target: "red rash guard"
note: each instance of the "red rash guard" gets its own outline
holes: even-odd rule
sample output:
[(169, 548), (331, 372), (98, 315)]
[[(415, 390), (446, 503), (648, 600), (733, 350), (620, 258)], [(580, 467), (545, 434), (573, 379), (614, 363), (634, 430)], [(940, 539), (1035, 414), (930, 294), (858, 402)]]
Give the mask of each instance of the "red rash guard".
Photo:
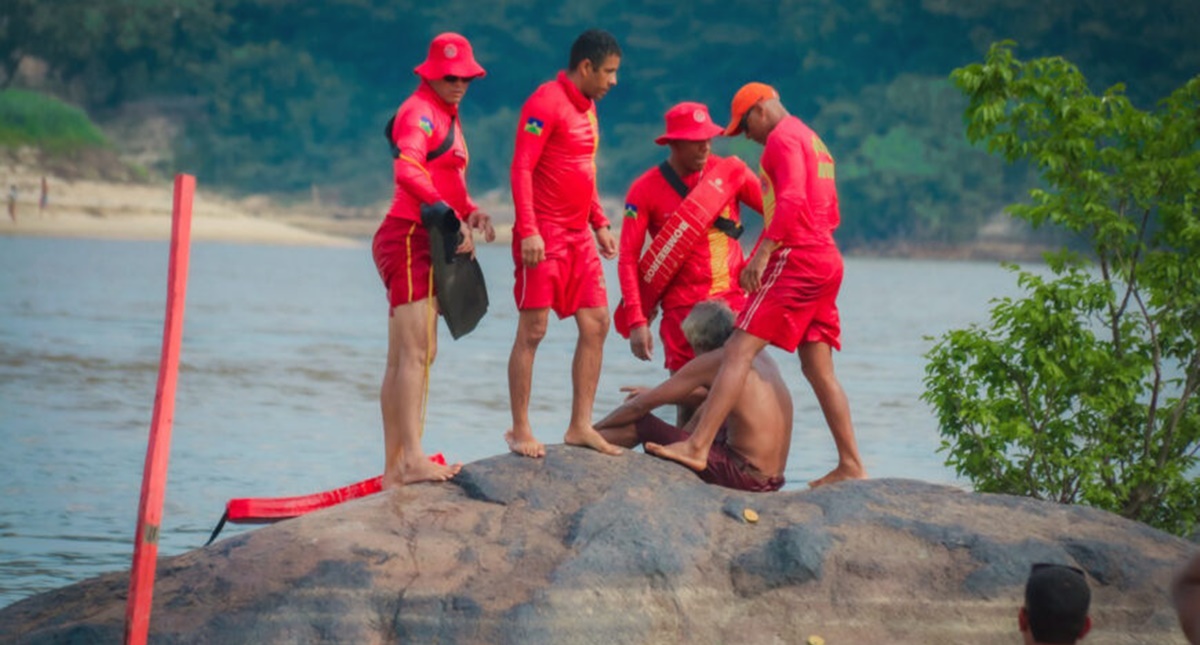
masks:
[(769, 135), (761, 158), (765, 228), (764, 236), (779, 243), (782, 247), (821, 247), (836, 246), (832, 235), (840, 222), (839, 204), (835, 185), (834, 160), (823, 142), (808, 126), (795, 116), (788, 116), (778, 123)]
[[(638, 264), (647, 236), (653, 239), (683, 199), (664, 177), (657, 166), (640, 175), (631, 186), (626, 198), (625, 217), (622, 222), (618, 272), (622, 294), (631, 329), (648, 323), (642, 312)], [(715, 228), (710, 228), (705, 239), (693, 250), (669, 284), (662, 297), (661, 308), (666, 309), (693, 305), (709, 298), (721, 297), (732, 291), (739, 291), (738, 277), (745, 262), (742, 248), (738, 241)], [(758, 178), (745, 166), (746, 181), (718, 216), (740, 222), (739, 201), (760, 212), (763, 208), (763, 199)], [(703, 172), (681, 177), (688, 189), (695, 188)], [(706, 170), (721, 161), (720, 157), (711, 154), (706, 164)]]
[(539, 224), (548, 223), (572, 230), (584, 229), (589, 222), (594, 230), (608, 225), (599, 202), (596, 184), (595, 154), (598, 147), (599, 132), (594, 103), (579, 90), (563, 71), (554, 80), (544, 83), (527, 99), (521, 111), (511, 172), (511, 184), (515, 209), (514, 241), (540, 234)]
[[(458, 106), (445, 103), (427, 82), (421, 80), (420, 87), (398, 108), (392, 134), (393, 140), (400, 151), (400, 156), (393, 161), (395, 184), (394, 199), (387, 216), (420, 222), (420, 205), (445, 201), (462, 220), (478, 209), (467, 192), (466, 173), (469, 157), (466, 143), (457, 120)], [(455, 129), (454, 142), (450, 149), (433, 160), (426, 161), (427, 155), (437, 149), (449, 134), (452, 123)]]

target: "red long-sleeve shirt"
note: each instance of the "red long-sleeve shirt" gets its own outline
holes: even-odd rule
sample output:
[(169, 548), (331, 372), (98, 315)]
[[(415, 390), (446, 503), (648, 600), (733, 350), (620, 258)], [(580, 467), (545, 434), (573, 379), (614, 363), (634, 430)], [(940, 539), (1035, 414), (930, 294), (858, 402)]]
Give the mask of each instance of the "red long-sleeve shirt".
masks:
[(594, 230), (609, 225), (599, 203), (596, 181), (595, 156), (599, 140), (599, 131), (594, 102), (580, 91), (564, 72), (560, 72), (555, 80), (544, 83), (527, 99), (521, 111), (511, 172), (511, 183), (515, 212), (514, 235), (515, 240), (540, 234), (539, 223), (550, 223), (566, 229), (579, 230), (590, 224)]
[(764, 236), (786, 247), (822, 247), (834, 245), (833, 233), (840, 222), (840, 216), (833, 157), (819, 137), (798, 118), (789, 115), (779, 122), (768, 136), (761, 159), (765, 228)]
[[(400, 156), (393, 161), (395, 185), (393, 202), (387, 216), (420, 222), (420, 205), (445, 201), (462, 220), (478, 209), (467, 192), (466, 171), (469, 160), (468, 148), (457, 118), (458, 106), (444, 102), (427, 82), (421, 81), (420, 86), (397, 110), (392, 133), (393, 140), (400, 151)], [(427, 155), (437, 149), (449, 134), (453, 123), (455, 140), (449, 150), (432, 160), (427, 161)]]
[[(657, 166), (644, 173), (633, 182), (626, 196), (625, 216), (622, 222), (618, 266), (618, 273), (624, 304), (631, 328), (649, 323), (642, 313), (638, 265), (648, 233), (652, 240), (684, 199), (667, 181)], [(689, 255), (663, 293), (661, 305), (664, 309), (693, 305), (709, 298), (723, 297), (730, 292), (739, 290), (738, 277), (746, 261), (739, 241), (714, 228), (710, 228), (706, 236)], [(718, 215), (740, 223), (739, 201), (760, 213), (763, 209), (763, 199), (758, 177), (742, 163), (746, 177), (745, 182)], [(704, 172), (698, 172), (680, 178), (690, 190), (696, 186)], [(712, 169), (722, 158), (711, 154), (704, 169)]]

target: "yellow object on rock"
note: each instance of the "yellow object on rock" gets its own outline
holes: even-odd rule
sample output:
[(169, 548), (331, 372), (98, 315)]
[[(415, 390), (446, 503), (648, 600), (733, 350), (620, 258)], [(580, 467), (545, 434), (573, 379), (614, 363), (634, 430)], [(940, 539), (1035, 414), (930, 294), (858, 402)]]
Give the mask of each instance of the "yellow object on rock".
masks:
[(822, 637), (815, 635), (810, 635), (806, 641), (806, 645), (825, 645), (825, 641)]
[(757, 512), (750, 508), (746, 508), (743, 512), (743, 516), (746, 521), (750, 523), (757, 523), (759, 519)]

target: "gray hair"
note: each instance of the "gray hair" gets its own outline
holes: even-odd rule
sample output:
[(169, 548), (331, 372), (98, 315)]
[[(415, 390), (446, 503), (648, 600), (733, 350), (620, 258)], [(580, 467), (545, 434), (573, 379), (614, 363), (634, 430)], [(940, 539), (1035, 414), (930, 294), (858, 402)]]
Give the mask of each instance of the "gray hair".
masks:
[(725, 301), (713, 299), (698, 303), (684, 320), (681, 325), (683, 333), (697, 355), (705, 353), (722, 347), (733, 332), (735, 320), (734, 312)]

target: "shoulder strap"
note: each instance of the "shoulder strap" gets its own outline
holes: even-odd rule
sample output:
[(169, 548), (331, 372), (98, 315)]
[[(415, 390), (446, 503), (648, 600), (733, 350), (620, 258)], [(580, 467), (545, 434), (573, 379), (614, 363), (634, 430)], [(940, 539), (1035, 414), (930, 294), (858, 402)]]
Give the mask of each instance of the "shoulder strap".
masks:
[(395, 120), (395, 113), (388, 120), (385, 126), (384, 131), (385, 138), (389, 146), (392, 158), (395, 159), (399, 157), (400, 152), (398, 147), (396, 146), (393, 133)]
[(455, 141), (456, 131), (456, 116), (451, 116), (449, 132), (440, 144), (432, 151), (427, 153), (426, 160), (427, 162), (435, 159), (450, 150)]
[[(669, 185), (682, 197), (686, 198), (690, 191), (679, 175), (668, 162), (664, 161), (659, 166), (660, 172)], [(744, 230), (741, 224), (727, 218), (719, 217), (713, 222), (713, 226), (734, 240), (739, 239)]]
[[(451, 120), (449, 133), (435, 149), (427, 153), (426, 158), (427, 162), (435, 159), (448, 151), (453, 146), (455, 139), (456, 125), (456, 116), (452, 116)], [(384, 133), (389, 146), (392, 158), (395, 159), (400, 156), (400, 149), (396, 146), (393, 134), (395, 122), (395, 114), (386, 123)]]
[(723, 217), (719, 217), (714, 221), (713, 226), (731, 238), (735, 240), (739, 239), (744, 232), (744, 228), (740, 223), (736, 222), (729, 218)]
[(658, 166), (660, 172), (669, 185), (678, 193), (680, 197), (686, 198), (690, 191), (679, 175), (670, 165), (666, 160)]

